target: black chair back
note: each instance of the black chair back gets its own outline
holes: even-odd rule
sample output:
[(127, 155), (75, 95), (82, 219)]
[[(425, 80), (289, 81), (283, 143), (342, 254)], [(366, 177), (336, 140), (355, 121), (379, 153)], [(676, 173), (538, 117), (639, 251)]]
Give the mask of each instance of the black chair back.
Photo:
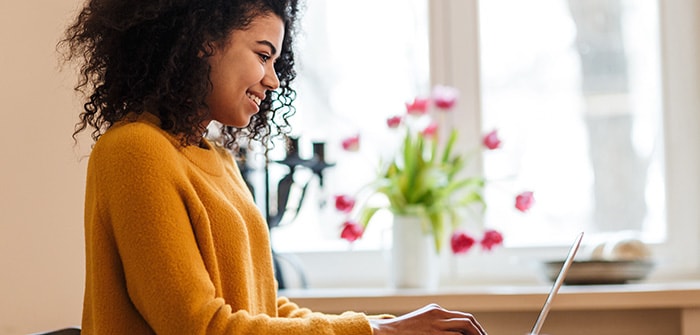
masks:
[(65, 328), (57, 330), (46, 332), (45, 332), (30, 334), (28, 335), (80, 335), (81, 331), (81, 329), (77, 327), (68, 327), (70, 328)]

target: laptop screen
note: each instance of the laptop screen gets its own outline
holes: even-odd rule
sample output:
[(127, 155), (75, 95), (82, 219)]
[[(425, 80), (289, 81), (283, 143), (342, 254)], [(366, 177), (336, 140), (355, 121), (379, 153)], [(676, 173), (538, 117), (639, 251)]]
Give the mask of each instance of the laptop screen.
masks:
[(568, 270), (573, 262), (573, 261), (581, 243), (584, 234), (582, 231), (577, 237), (570, 249), (566, 259), (562, 267), (551, 288), (546, 300), (534, 325), (529, 335), (539, 335), (544, 322), (549, 312), (554, 296), (557, 294), (559, 289), (562, 285)]

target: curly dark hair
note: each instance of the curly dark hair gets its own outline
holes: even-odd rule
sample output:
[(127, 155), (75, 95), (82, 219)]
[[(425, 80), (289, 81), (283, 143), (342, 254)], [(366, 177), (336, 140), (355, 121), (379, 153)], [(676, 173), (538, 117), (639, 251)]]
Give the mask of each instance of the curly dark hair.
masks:
[(88, 128), (93, 128), (91, 137), (95, 141), (116, 122), (131, 112), (142, 113), (149, 110), (161, 119), (163, 129), (182, 138), (183, 145), (199, 143), (205, 130), (202, 122), (210, 115), (205, 100), (212, 88), (209, 78), (210, 68), (207, 59), (219, 43), (223, 43), (231, 31), (246, 28), (256, 16), (274, 14), (281, 18), (285, 27), (283, 44), (275, 68), (280, 84), (277, 90), (268, 92), (260, 107), (260, 112), (252, 117), (249, 126), (241, 129), (222, 125), (222, 143), (231, 150), (239, 137), (265, 142), (272, 134), (285, 135), (289, 132), (288, 118), (295, 113), (293, 102), (297, 94), (290, 84), (295, 77), (293, 41), (298, 12), (298, 0), (89, 0), (58, 44), (59, 50), (63, 49), (66, 62), (80, 60), (80, 79), (75, 89), (87, 96), (79, 121), (75, 126), (73, 137)]

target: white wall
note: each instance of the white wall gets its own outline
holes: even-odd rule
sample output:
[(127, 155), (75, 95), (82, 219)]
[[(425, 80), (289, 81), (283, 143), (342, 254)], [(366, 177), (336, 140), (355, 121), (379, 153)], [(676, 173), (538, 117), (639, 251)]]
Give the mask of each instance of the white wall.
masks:
[(21, 334), (80, 324), (84, 267), (82, 216), (84, 179), (86, 160), (79, 161), (78, 149), (74, 149), (71, 134), (80, 109), (77, 97), (72, 91), (73, 75), (71, 68), (59, 73), (59, 63), (55, 45), (81, 0), (44, 0), (22, 1), (0, 0), (0, 334)]

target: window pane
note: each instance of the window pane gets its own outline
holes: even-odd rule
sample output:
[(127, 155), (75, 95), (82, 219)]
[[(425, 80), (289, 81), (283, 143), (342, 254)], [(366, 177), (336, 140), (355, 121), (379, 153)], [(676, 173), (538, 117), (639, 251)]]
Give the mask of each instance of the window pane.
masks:
[[(294, 135), (299, 137), (300, 155), (307, 158), (311, 156), (312, 141), (326, 142), (326, 159), (336, 165), (324, 171), (323, 188), (318, 188), (318, 180), (300, 170), (295, 180), (302, 186), (309, 181), (302, 210), (292, 223), (288, 220), (272, 233), (273, 243), (278, 251), (348, 249), (348, 243), (338, 237), (344, 217), (335, 211), (332, 203), (323, 203), (339, 193), (352, 194), (374, 177), (383, 148), (387, 135), (386, 118), (405, 113), (405, 102), (417, 95), (426, 93), (429, 86), (427, 3), (423, 0), (363, 0), (349, 1), (307, 0), (297, 47), (298, 75), (295, 85), (298, 95), (296, 103), (297, 113), (291, 120)], [(354, 248), (377, 249), (381, 247), (381, 236), (384, 226), (372, 223), (362, 239), (355, 243)], [(341, 148), (341, 140), (356, 134), (361, 134), (361, 148), (359, 153), (345, 154)], [(273, 182), (283, 177), (287, 169), (272, 166), (271, 173)], [(276, 150), (274, 159), (283, 159), (284, 153)]]
[[(650, 0), (540, 0), (534, 1), (491, 0), (480, 2), (483, 126), (485, 132), (497, 128), (504, 144), (502, 150), (489, 152), (484, 156), (484, 172), (491, 182), (487, 190), (487, 224), (505, 231), (507, 246), (545, 245), (555, 243), (570, 243), (571, 236), (580, 231), (609, 233), (627, 230), (638, 232), (647, 242), (661, 242), (666, 234), (665, 219), (662, 130), (657, 10), (657, 2)], [(536, 205), (527, 215), (510, 210), (512, 193), (527, 189), (535, 191)]]

